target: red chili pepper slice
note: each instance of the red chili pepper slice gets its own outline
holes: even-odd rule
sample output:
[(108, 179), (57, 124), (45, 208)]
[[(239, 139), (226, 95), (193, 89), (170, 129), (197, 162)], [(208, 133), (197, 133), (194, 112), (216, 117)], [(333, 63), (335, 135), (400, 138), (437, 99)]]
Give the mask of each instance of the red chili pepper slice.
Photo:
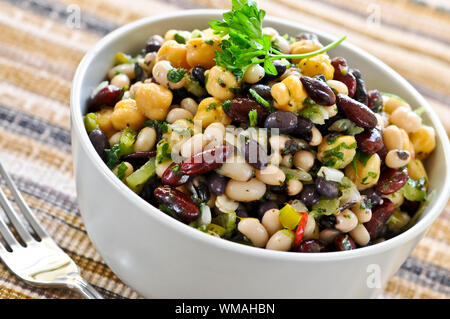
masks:
[(294, 242), (294, 247), (297, 248), (300, 244), (303, 238), (308, 218), (308, 213), (306, 212), (300, 212), (301, 218), (298, 225), (295, 233)]

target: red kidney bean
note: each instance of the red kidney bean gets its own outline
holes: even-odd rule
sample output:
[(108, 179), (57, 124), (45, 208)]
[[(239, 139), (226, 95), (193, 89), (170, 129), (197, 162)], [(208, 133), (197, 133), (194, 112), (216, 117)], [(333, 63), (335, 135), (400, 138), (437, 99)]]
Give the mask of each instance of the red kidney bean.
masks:
[(182, 174), (180, 171), (180, 164), (174, 162), (165, 170), (161, 178), (163, 183), (163, 184), (176, 187), (186, 183), (189, 179), (190, 175)]
[(192, 156), (188, 159), (181, 163), (180, 168), (180, 173), (188, 175), (194, 175), (203, 174), (217, 168), (218, 167), (225, 162), (226, 158), (233, 153), (234, 148), (230, 145), (222, 145), (222, 146), (206, 150), (202, 152), (196, 154)]
[(96, 151), (103, 160), (105, 160), (106, 156), (105, 149), (109, 149), (110, 147), (109, 141), (105, 134), (99, 129), (95, 129), (90, 132), (88, 136)]
[(225, 105), (223, 108), (226, 114), (234, 121), (240, 123), (244, 123), (249, 124), (249, 112), (253, 110), (257, 110), (257, 115), (258, 125), (262, 126), (266, 117), (268, 113), (267, 109), (254, 100), (249, 98), (239, 97), (231, 100), (232, 103), (229, 105)]
[(159, 208), (164, 212), (174, 216), (187, 223), (195, 220), (199, 217), (200, 213), (199, 207), (185, 194), (177, 189), (165, 186), (155, 188), (154, 195), (157, 200), (159, 204), (165, 206)]
[(355, 77), (356, 81), (356, 88), (354, 96), (353, 94), (353, 99), (365, 105), (368, 105), (368, 94), (365, 85), (365, 83), (359, 70), (354, 68), (351, 72), (351, 74)]
[(328, 251), (326, 243), (320, 240), (316, 239), (309, 239), (307, 240), (303, 240), (300, 244), (296, 250), (297, 252), (306, 253), (319, 253)]
[(356, 249), (356, 245), (353, 240), (349, 235), (343, 234), (337, 236), (334, 241), (334, 245), (337, 251), (343, 251)]
[(339, 109), (341, 109), (349, 119), (353, 121), (358, 126), (369, 129), (375, 128), (377, 124), (377, 119), (374, 113), (365, 105), (353, 99), (346, 95), (338, 93), (336, 103)]
[(377, 112), (382, 108), (383, 104), (383, 99), (379, 91), (377, 90), (372, 90), (368, 92), (368, 107), (375, 112)]
[(135, 152), (127, 155), (122, 158), (124, 160), (143, 159), (148, 159), (152, 157), (156, 156), (156, 152), (154, 149), (153, 151), (149, 151)]
[(385, 223), (388, 219), (393, 213), (395, 209), (395, 205), (388, 199), (384, 198), (382, 204), (373, 208), (372, 209), (372, 217), (370, 221), (363, 224), (369, 233), (371, 240), (377, 239), (381, 232)]
[(357, 140), (358, 148), (362, 151), (368, 154), (374, 154), (381, 150), (382, 149), (384, 145), (381, 133), (377, 128), (372, 128), (374, 129), (367, 129), (363, 132), (355, 136), (356, 140)]
[(264, 169), (267, 165), (269, 161), (269, 158), (266, 152), (259, 144), (259, 143), (252, 139), (247, 139), (242, 147), (241, 152), (248, 164), (259, 170)]
[(328, 85), (324, 82), (320, 80), (305, 76), (301, 76), (301, 81), (309, 97), (316, 103), (323, 106), (330, 106), (335, 104), (336, 98), (335, 94)]
[(90, 112), (94, 112), (99, 110), (103, 106), (114, 106), (121, 98), (124, 90), (113, 85), (109, 85), (104, 88), (98, 91), (94, 96), (89, 99), (88, 104), (88, 108)]
[(380, 175), (380, 177), (376, 186), (376, 190), (380, 193), (384, 195), (388, 195), (393, 193), (397, 191), (405, 185), (407, 181), (408, 177), (408, 172), (407, 168), (399, 169), (386, 168)]
[(332, 59), (331, 63), (335, 69), (334, 74), (334, 80), (337, 80), (342, 82), (347, 85), (349, 97), (353, 97), (356, 91), (356, 87), (357, 85), (356, 80), (354, 76), (349, 70), (349, 68), (346, 59), (342, 57), (337, 57)]
[(297, 115), (291, 112), (287, 111), (275, 111), (266, 117), (264, 124), (264, 127), (270, 129), (274, 128), (278, 128), (280, 134), (288, 134), (292, 132), (296, 129), (298, 122)]

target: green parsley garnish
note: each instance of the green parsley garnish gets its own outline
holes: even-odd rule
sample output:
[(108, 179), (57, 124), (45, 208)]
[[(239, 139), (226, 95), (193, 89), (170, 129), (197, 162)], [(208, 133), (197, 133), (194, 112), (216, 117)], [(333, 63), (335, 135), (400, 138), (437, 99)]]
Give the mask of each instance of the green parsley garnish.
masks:
[(176, 83), (180, 82), (183, 78), (187, 71), (183, 68), (173, 68), (168, 71), (167, 76), (168, 81), (173, 82), (171, 83)]
[(272, 43), (269, 36), (262, 33), (262, 24), (266, 11), (258, 9), (256, 1), (252, 0), (232, 0), (232, 10), (223, 14), (223, 21), (215, 20), (210, 22), (211, 29), (223, 38), (228, 34), (229, 39), (223, 39), (220, 45), (221, 51), (216, 51), (217, 56), (215, 58), (216, 64), (224, 67), (232, 72), (237, 76), (242, 77), (248, 67), (254, 64), (263, 63), (266, 74), (277, 75), (277, 71), (272, 62), (283, 58), (290, 59), (300, 59), (313, 56), (327, 51), (338, 45), (345, 40), (345, 36), (338, 40), (319, 50), (308, 53), (295, 55), (283, 54)]
[(255, 90), (251, 89), (249, 89), (249, 93), (254, 97), (257, 102), (267, 108), (270, 108), (270, 103), (259, 95)]
[(250, 126), (255, 127), (257, 124), (257, 115), (258, 117), (257, 110), (255, 109), (253, 110), (252, 110), (248, 113)]
[(176, 41), (181, 44), (186, 44), (186, 39), (182, 36), (180, 34), (176, 33), (174, 36), (175, 41)]
[(125, 173), (128, 168), (126, 164), (124, 162), (120, 162), (122, 163), (118, 166), (117, 171), (117, 177), (121, 180), (125, 177)]

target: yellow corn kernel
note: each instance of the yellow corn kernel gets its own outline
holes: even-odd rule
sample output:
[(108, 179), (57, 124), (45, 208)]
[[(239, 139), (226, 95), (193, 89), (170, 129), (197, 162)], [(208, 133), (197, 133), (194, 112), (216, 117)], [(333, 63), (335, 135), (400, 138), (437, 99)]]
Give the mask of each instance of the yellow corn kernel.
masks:
[(436, 147), (435, 132), (434, 128), (426, 125), (423, 125), (419, 130), (415, 132), (410, 135), (411, 142), (415, 151), (417, 159), (423, 159), (427, 157)]
[(278, 109), (293, 112), (295, 113), (299, 111), (304, 107), (302, 102), (308, 97), (307, 93), (298, 77), (294, 75), (290, 75), (281, 82), (276, 84), (272, 86), (271, 90), (271, 94), (275, 101), (275, 107)]
[(334, 68), (331, 64), (330, 59), (327, 54), (323, 53), (323, 54), (316, 55), (312, 57), (302, 59), (299, 63), (298, 66), (301, 71), (303, 75), (312, 77), (316, 75), (323, 74), (327, 80), (333, 79), (334, 73)]
[(177, 68), (181, 67), (186, 69), (190, 69), (187, 59), (187, 52), (186, 45), (178, 43), (174, 40), (169, 40), (164, 43), (158, 51), (157, 56), (157, 62), (164, 60), (169, 61), (173, 67)]
[(194, 122), (200, 121), (202, 127), (205, 128), (211, 124), (215, 122), (219, 122), (225, 125), (229, 125), (232, 120), (226, 114), (223, 109), (222, 105), (222, 101), (212, 97), (209, 97), (202, 100), (199, 105), (196, 115), (194, 117)]
[(422, 162), (420, 159), (412, 159), (408, 164), (407, 166), (408, 172), (410, 178), (416, 180), (420, 180), (421, 178), (425, 178), (427, 182), (428, 181), (428, 177), (426, 171)]
[(165, 119), (172, 101), (173, 96), (171, 91), (163, 86), (153, 83), (145, 83), (137, 90), (135, 98), (136, 98), (137, 108), (146, 116), (151, 119), (158, 120), (163, 120)]
[(202, 38), (196, 38), (188, 41), (186, 46), (187, 52), (187, 60), (188, 64), (192, 67), (201, 66), (207, 69), (212, 68), (215, 64), (214, 59), (216, 55), (215, 51), (219, 49), (219, 41), (210, 38), (206, 39)]
[[(315, 41), (306, 39), (302, 39), (302, 40), (293, 43), (290, 47), (290, 54), (302, 54), (312, 52), (321, 49), (323, 46), (319, 43)], [(294, 59), (292, 61), (294, 64), (298, 64), (300, 61), (300, 59)]]

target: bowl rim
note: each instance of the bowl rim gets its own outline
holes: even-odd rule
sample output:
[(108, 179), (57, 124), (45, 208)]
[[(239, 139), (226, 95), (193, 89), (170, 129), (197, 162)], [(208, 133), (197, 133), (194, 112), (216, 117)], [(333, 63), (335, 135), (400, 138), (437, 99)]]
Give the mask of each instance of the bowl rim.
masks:
[[(221, 14), (225, 10), (209, 9), (193, 9), (147, 17), (122, 26), (109, 33), (96, 43), (86, 54), (81, 61), (73, 78), (70, 100), (70, 112), (72, 136), (76, 135), (81, 146), (88, 155), (89, 159), (94, 165), (119, 192), (125, 192), (130, 199), (130, 203), (136, 204), (143, 214), (148, 214), (150, 218), (156, 218), (159, 222), (176, 231), (182, 232), (196, 240), (202, 241), (216, 248), (254, 257), (296, 261), (308, 261), (339, 260), (368, 256), (387, 251), (404, 244), (426, 230), (442, 211), (450, 194), (450, 172), (448, 168), (443, 189), (437, 196), (434, 206), (427, 208), (426, 213), (414, 226), (402, 233), (388, 240), (377, 244), (348, 251), (317, 253), (300, 253), (276, 251), (252, 247), (209, 235), (180, 222), (174, 222), (173, 218), (160, 212), (157, 208), (150, 204), (133, 192), (114, 175), (96, 153), (85, 131), (81, 111), (80, 94), (83, 87), (83, 80), (87, 72), (89, 65), (105, 45), (115, 41), (119, 37), (147, 24), (153, 24), (168, 19), (190, 16), (191, 18), (208, 16), (214, 18)], [(377, 58), (347, 41), (340, 45), (369, 60), (379, 68), (384, 69), (404, 87), (426, 110), (432, 124), (436, 131), (436, 136), (443, 140), (443, 153), (445, 161), (450, 164), (450, 148), (443, 138), (447, 136), (443, 126), (429, 104), (408, 81), (387, 65)], [(265, 16), (266, 22), (284, 25), (312, 32), (330, 41), (337, 39), (330, 34), (293, 21), (270, 16)]]

